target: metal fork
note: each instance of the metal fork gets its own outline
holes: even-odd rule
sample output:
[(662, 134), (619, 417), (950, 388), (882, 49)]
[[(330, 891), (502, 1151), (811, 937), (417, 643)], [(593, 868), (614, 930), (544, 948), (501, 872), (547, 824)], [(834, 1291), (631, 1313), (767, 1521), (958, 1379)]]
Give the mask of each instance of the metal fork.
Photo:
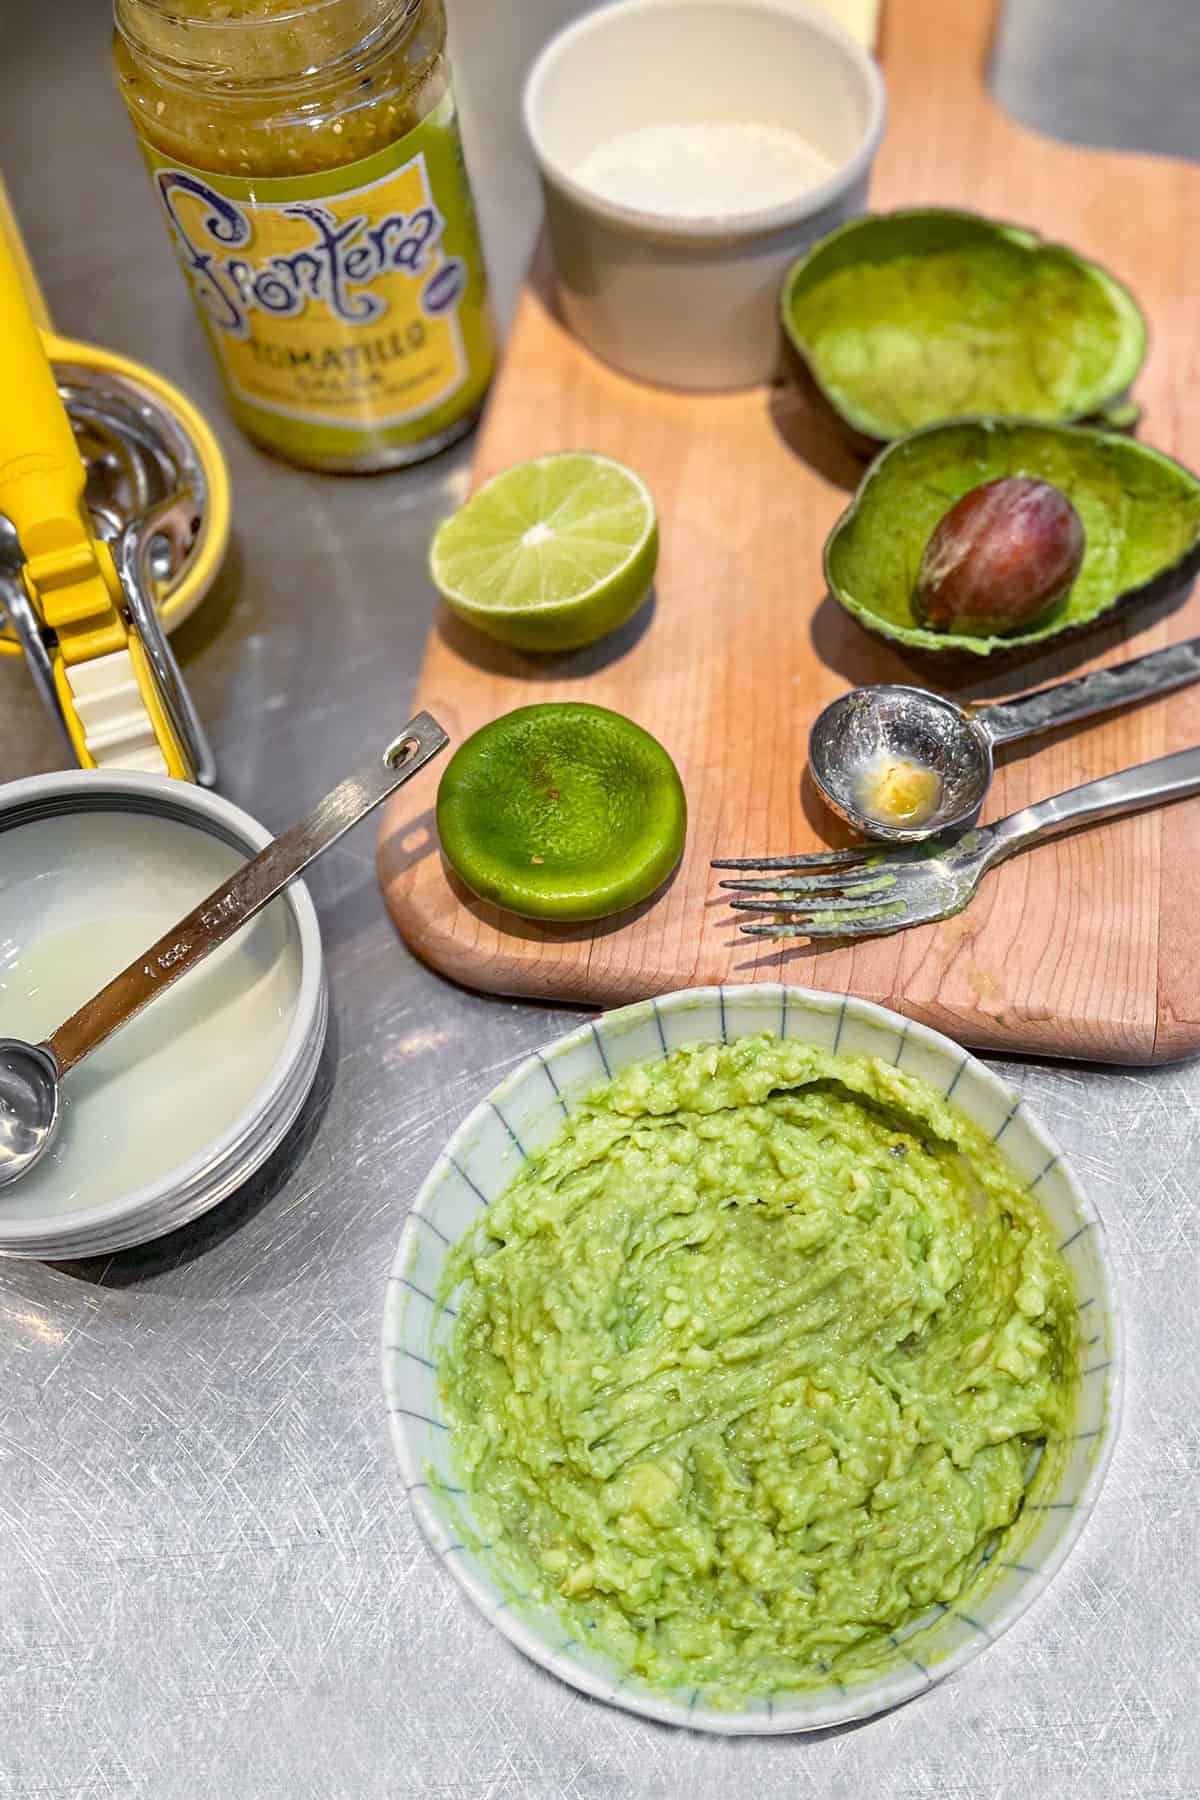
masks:
[(741, 925), (745, 935), (766, 938), (856, 938), (883, 934), (948, 918), (966, 907), (984, 876), (1005, 859), (1046, 839), (1080, 827), (1200, 793), (1200, 747), (1195, 747), (1095, 780), (1025, 808), (993, 824), (954, 832), (917, 846), (886, 851), (864, 848), (808, 855), (713, 861), (713, 868), (780, 872), (763, 879), (722, 881), (721, 887), (776, 898), (735, 898), (730, 905), (743, 911), (773, 915), (775, 923)]

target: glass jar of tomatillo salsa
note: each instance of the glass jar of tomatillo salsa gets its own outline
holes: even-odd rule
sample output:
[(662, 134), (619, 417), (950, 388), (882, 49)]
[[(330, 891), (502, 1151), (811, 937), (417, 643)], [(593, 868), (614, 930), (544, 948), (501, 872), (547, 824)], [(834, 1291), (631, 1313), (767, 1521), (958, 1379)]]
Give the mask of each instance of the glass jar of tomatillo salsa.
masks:
[(368, 471), (420, 461), (466, 433), (477, 416), (493, 369), (494, 341), (481, 251), (456, 120), (442, 0), (115, 0), (117, 76), (189, 284), (223, 375), (232, 412), (252, 440), (293, 462), (329, 470)]

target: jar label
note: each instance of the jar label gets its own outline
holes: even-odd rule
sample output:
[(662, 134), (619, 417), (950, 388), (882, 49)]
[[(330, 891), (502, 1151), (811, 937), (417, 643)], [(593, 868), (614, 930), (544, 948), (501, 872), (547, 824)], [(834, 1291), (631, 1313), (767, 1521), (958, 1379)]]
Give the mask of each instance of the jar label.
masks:
[(480, 397), (490, 374), (493, 350), (484, 274), (452, 96), (448, 93), (436, 110), (396, 143), (366, 159), (312, 176), (242, 178), (195, 169), (142, 144), (186, 277), (234, 398), (286, 420), (373, 435), (397, 426), (396, 437), (417, 439), (463, 412)]

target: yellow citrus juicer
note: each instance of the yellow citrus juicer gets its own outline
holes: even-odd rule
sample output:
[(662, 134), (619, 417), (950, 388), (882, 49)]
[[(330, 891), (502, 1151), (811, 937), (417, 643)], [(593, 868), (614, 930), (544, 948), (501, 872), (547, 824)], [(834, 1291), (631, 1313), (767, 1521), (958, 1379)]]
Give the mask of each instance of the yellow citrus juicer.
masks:
[(0, 348), (5, 376), (5, 404), (0, 410), (0, 654), (24, 654), (35, 682), (81, 767), (142, 770), (213, 785), (214, 759), (165, 633), (198, 606), (214, 580), (227, 546), (230, 520), (230, 483), (220, 448), (202, 416), (169, 382), (134, 361), (54, 333), (3, 186), (0, 181)]

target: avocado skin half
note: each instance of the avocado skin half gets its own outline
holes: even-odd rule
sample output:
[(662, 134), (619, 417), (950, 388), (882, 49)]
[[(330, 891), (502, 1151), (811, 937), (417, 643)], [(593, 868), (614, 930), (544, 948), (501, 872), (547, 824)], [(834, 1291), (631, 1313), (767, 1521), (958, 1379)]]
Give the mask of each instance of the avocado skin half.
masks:
[[(887, 445), (868, 467), (854, 497), (825, 542), (824, 567), (830, 596), (868, 631), (918, 659), (947, 670), (986, 660), (1001, 664), (1060, 645), (1106, 625), (1130, 607), (1171, 597), (1193, 579), (1200, 564), (1200, 480), (1174, 459), (1119, 432), (1002, 418), (967, 418), (925, 427)], [(920, 558), (934, 526), (962, 495), (984, 482), (1008, 475), (1028, 475), (1051, 482), (1070, 498), (1083, 520), (1086, 542), (1081, 573), (1059, 606), (1034, 631), (982, 638), (927, 629), (917, 621), (912, 600)]]
[[(858, 447), (877, 445), (946, 418), (968, 415), (1034, 417), (1045, 422), (1074, 423), (1090, 420), (1121, 430), (1135, 424), (1138, 410), (1127, 394), (1146, 357), (1147, 322), (1131, 291), (1101, 265), (1024, 227), (958, 209), (920, 208), (865, 215), (843, 225), (812, 246), (789, 270), (781, 292), (780, 313), (786, 341), (825, 405), (840, 419)], [(813, 302), (832, 279), (841, 281), (845, 345), (854, 355), (841, 378), (829, 367), (828, 344), (840, 336), (838, 319)], [(1011, 367), (1022, 388), (1011, 400), (995, 393), (994, 373), (1004, 360), (1004, 325), (1012, 320)], [(972, 293), (958, 288), (961, 271), (938, 271), (937, 258), (976, 259), (981, 277)], [(1046, 373), (1045, 400), (1027, 384), (1040, 359)], [(869, 379), (851, 365), (865, 343), (871, 347)], [(1064, 370), (1077, 372), (1077, 395), (1062, 392)], [(969, 392), (971, 362), (978, 357), (978, 393)], [(928, 388), (941, 372), (946, 398)], [(862, 271), (858, 293), (844, 277)], [(986, 355), (979, 355), (981, 325)]]

